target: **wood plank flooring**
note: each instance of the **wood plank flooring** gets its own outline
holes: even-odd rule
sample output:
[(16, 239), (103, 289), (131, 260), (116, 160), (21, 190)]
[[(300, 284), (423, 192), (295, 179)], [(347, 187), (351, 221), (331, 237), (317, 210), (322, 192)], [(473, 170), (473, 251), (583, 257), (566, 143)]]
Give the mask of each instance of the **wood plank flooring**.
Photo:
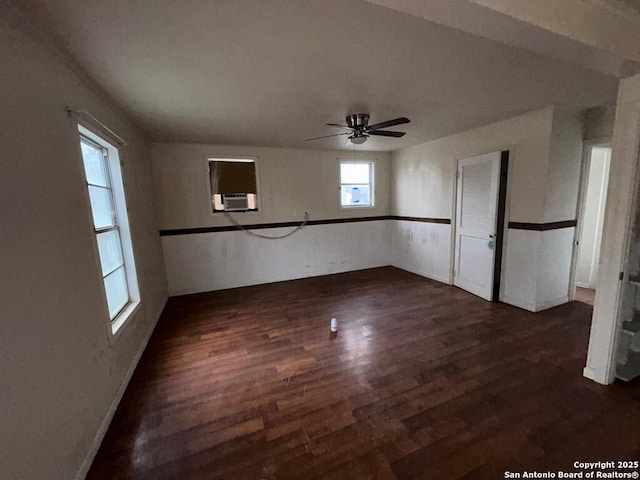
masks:
[[(640, 383), (600, 386), (583, 378), (592, 307), (576, 302), (536, 314), (501, 304), (488, 303), (463, 291), (390, 267), (344, 274), (174, 298), (169, 301), (128, 388), (89, 473), (88, 479), (374, 479), (409, 479), (504, 478), (504, 471), (541, 470), (571, 470), (572, 462), (640, 459)], [(338, 337), (330, 339), (330, 317), (339, 318)]]

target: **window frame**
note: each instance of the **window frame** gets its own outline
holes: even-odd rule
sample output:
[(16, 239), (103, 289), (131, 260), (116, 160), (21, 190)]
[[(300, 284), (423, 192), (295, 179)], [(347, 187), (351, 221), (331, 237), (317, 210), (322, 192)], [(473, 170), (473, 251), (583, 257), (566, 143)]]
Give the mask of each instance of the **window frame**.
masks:
[[(359, 160), (354, 160), (346, 158), (338, 158), (338, 198), (340, 209), (350, 210), (351, 209), (371, 209), (375, 208), (375, 181), (376, 161), (375, 159)], [(342, 202), (342, 189), (343, 185), (365, 185), (369, 186), (370, 192), (370, 200), (369, 204), (353, 205), (344, 205)], [(364, 164), (369, 165), (369, 183), (343, 183), (342, 178), (342, 164)]]
[[(217, 154), (215, 155), (203, 155), (203, 162), (205, 174), (206, 188), (208, 193), (207, 202), (207, 208), (210, 216), (218, 217), (222, 214), (226, 213), (248, 215), (262, 215), (262, 209), (261, 194), (259, 160), (258, 156), (246, 155), (223, 155)], [(254, 165), (256, 181), (256, 210), (231, 211), (215, 210), (212, 202), (213, 196), (210, 179), (210, 161), (217, 160), (238, 160), (253, 161)]]
[[(101, 285), (100, 291), (103, 299), (104, 309), (110, 340), (116, 338), (131, 317), (138, 311), (141, 302), (134, 251), (127, 206), (123, 168), (118, 149), (106, 135), (97, 132), (83, 124), (78, 122), (76, 126), (78, 152), (84, 183), (89, 222), (88, 226), (91, 232), (98, 277)], [(98, 235), (116, 230), (119, 237), (119, 245), (122, 263), (107, 274), (103, 274), (98, 241)], [(124, 270), (128, 299), (127, 303), (111, 318), (106, 294), (105, 279), (121, 269)], [(112, 226), (95, 228), (89, 185), (100, 188), (106, 188), (109, 192), (112, 221)], [(83, 142), (101, 151), (103, 155), (103, 163), (104, 172), (108, 186), (95, 185), (90, 183), (87, 178), (82, 147)]]

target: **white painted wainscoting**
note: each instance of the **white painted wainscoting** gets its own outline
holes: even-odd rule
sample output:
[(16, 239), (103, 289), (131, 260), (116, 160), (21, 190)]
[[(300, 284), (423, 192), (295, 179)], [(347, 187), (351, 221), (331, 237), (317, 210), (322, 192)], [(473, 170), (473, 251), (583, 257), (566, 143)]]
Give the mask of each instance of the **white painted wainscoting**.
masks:
[(575, 227), (544, 231), (542, 233), (539, 253), (537, 285), (536, 312), (569, 302), (571, 267)]
[(509, 228), (506, 245), (500, 301), (534, 312), (540, 311), (566, 303), (569, 299), (571, 260), (575, 227), (568, 227), (546, 230), (533, 230)]
[(391, 265), (444, 283), (451, 284), (451, 224), (423, 222), (400, 220), (390, 220), (390, 261)]
[[(447, 284), (452, 284), (452, 227), (448, 220), (390, 216), (335, 223), (311, 224), (287, 238), (275, 240), (256, 238), (237, 230), (196, 233), (184, 231), (162, 233), (162, 242), (170, 295), (174, 296), (331, 274), (390, 265)], [(574, 228), (547, 224), (522, 224), (521, 228), (508, 228), (503, 260), (500, 301), (534, 312), (557, 306), (568, 301)], [(251, 230), (261, 235), (279, 236), (290, 232), (293, 226)]]
[(505, 247), (503, 251), (503, 273), (501, 285), (500, 301), (531, 311), (536, 311), (536, 291), (537, 267), (539, 246), (542, 232), (528, 230), (508, 229)]
[[(390, 265), (390, 220), (381, 220), (317, 225), (309, 225), (286, 239), (270, 240), (252, 237), (241, 231), (231, 231), (163, 236), (162, 241), (170, 295), (174, 296), (216, 290), (330, 274)], [(261, 235), (278, 236), (291, 231), (291, 227), (254, 230)]]

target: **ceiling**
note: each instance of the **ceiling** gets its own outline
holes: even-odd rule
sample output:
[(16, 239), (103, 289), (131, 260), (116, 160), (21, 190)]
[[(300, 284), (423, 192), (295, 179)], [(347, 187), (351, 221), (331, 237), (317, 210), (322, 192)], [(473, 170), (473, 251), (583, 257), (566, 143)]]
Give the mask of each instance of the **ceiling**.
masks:
[[(404, 115), (413, 121), (396, 129), (408, 131), (402, 139), (373, 138), (357, 149), (390, 150), (418, 144), (552, 104), (583, 108), (615, 103), (616, 88), (615, 59), (590, 65), (584, 52), (574, 53), (565, 45), (569, 58), (559, 58), (485, 38), (361, 0), (185, 0), (178, 2), (171, 0), (18, 0), (35, 24), (52, 32), (61, 48), (146, 131), (153, 141), (315, 148), (345, 148), (345, 137), (307, 142), (303, 139), (337, 132), (327, 122), (341, 123), (348, 113), (369, 112), (373, 123)], [(462, 0), (447, 0), (461, 5)]]
[(639, 13), (640, 13), (640, 0), (621, 0), (624, 4), (633, 9)]
[[(622, 77), (640, 73), (640, 65), (631, 61), (615, 49), (637, 54), (636, 40), (640, 42), (640, 11), (640, 0), (563, 0), (562, 5), (566, 11), (570, 11), (577, 20), (573, 22), (566, 21), (555, 0), (507, 0), (389, 0), (367, 0), (372, 3), (488, 39), (541, 54), (571, 64), (615, 76)], [(602, 49), (595, 47), (599, 40), (603, 41)], [(554, 27), (564, 31), (565, 35), (557, 34)], [(557, 10), (549, 9), (548, 2), (553, 3)], [(597, 31), (602, 37), (592, 35)], [(634, 48), (628, 49), (629, 44), (634, 44)], [(598, 22), (595, 29), (593, 21)], [(521, 20), (528, 17), (529, 21)], [(623, 39), (615, 38), (622, 35)], [(615, 41), (622, 40), (624, 44)]]

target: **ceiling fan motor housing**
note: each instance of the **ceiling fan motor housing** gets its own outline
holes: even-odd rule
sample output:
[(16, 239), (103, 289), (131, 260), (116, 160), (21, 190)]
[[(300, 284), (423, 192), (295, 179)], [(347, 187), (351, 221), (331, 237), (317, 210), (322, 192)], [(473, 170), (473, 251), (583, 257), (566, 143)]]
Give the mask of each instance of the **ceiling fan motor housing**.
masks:
[(410, 122), (409, 118), (403, 117), (377, 123), (373, 125), (369, 125), (369, 114), (360, 113), (358, 114), (350, 114), (345, 117), (346, 125), (331, 123), (327, 123), (326, 126), (337, 127), (343, 129), (347, 128), (351, 130), (350, 132), (345, 132), (308, 139), (305, 141), (324, 139), (322, 138), (335, 137), (345, 135), (349, 135), (348, 139), (354, 144), (362, 144), (368, 139), (370, 135), (389, 137), (401, 137), (405, 135), (405, 132), (399, 132), (395, 131), (383, 130), (385, 128), (405, 124)]
[(369, 115), (360, 113), (361, 114), (351, 114), (346, 117), (346, 122), (349, 127), (353, 129), (353, 133), (349, 136), (349, 140), (354, 144), (362, 144), (367, 140), (369, 136), (365, 133), (367, 128), (369, 119)]
[(369, 118), (369, 114), (365, 114), (359, 113), (361, 114), (354, 114), (346, 116), (346, 122), (349, 127), (354, 129), (361, 130), (368, 126)]

